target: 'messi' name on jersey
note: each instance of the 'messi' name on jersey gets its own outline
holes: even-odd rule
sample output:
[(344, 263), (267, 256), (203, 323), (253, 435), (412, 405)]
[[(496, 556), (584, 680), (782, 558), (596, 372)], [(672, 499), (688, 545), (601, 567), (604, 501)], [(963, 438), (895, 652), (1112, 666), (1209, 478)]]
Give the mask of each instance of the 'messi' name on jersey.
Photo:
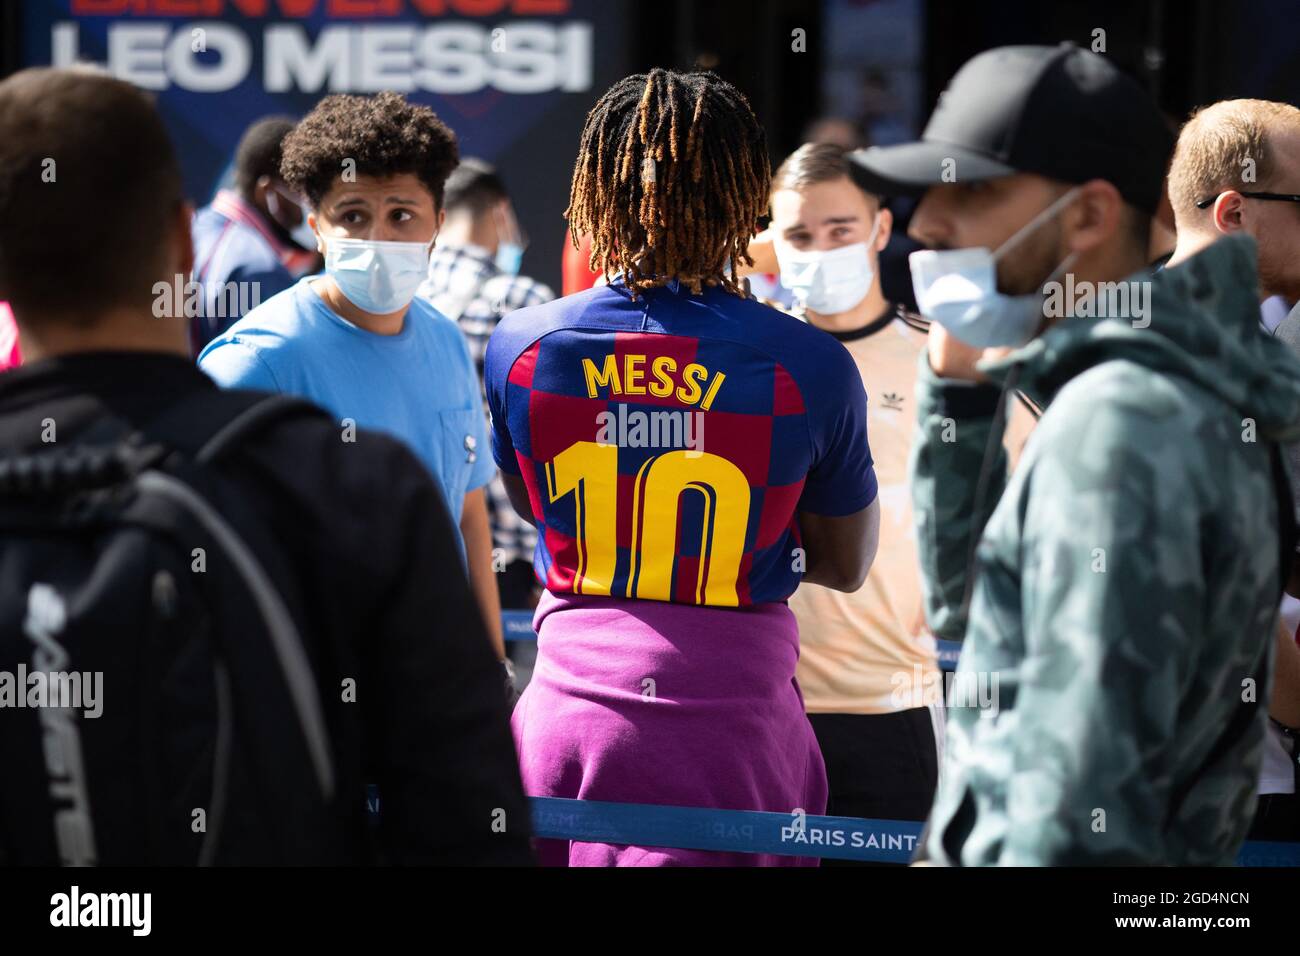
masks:
[(607, 397), (648, 395), (660, 398), (675, 396), (680, 403), (690, 406), (697, 405), (704, 411), (709, 411), (727, 375), (720, 371), (712, 373), (704, 366), (695, 362), (687, 363), (679, 369), (677, 360), (670, 356), (661, 355), (649, 360), (646, 354), (624, 354), (621, 367), (616, 354), (607, 354), (599, 367), (590, 357), (581, 359), (588, 398), (601, 398), (600, 388), (608, 389)]

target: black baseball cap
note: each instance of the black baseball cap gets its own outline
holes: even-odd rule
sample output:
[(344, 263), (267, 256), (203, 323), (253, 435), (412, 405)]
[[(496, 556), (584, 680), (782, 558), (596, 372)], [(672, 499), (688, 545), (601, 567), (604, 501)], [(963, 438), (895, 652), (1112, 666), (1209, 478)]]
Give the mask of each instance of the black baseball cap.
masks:
[(1027, 172), (1074, 184), (1100, 178), (1112, 183), (1129, 204), (1153, 214), (1163, 196), (1163, 183), (1174, 139), (1151, 95), (1103, 56), (1066, 43), (1056, 46), (1006, 46), (982, 52), (967, 62), (950, 81), (918, 142), (853, 151), (849, 158), (853, 179), (868, 192), (913, 195), (946, 181), (970, 182)]

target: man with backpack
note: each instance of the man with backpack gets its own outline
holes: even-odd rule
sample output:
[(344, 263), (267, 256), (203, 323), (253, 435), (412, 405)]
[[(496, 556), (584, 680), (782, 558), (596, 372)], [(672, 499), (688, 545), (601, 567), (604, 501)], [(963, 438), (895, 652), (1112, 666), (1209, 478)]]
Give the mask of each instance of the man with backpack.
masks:
[[(0, 296), (13, 304), (27, 364), (0, 379), (0, 671), (75, 689), (75, 674), (101, 675), (97, 718), (63, 695), (35, 708), (0, 709), (0, 861), (13, 864), (527, 863), (530, 826), (512, 751), (501, 681), (460, 561), (456, 531), (436, 486), (404, 445), (363, 430), (343, 434), (322, 411), (299, 400), (219, 389), (189, 362), (185, 324), (163, 291), (193, 268), (189, 218), (173, 148), (152, 102), (126, 83), (81, 70), (34, 69), (0, 82)], [(377, 783), (382, 802), (378, 828), (367, 824), (366, 783)]]

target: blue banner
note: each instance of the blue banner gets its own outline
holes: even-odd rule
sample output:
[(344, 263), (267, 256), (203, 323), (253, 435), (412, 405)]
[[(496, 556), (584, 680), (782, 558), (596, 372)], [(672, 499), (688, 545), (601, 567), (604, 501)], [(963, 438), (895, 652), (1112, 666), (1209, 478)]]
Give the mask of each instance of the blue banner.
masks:
[(66, 66), (81, 60), (99, 64), (118, 77), (153, 92), (180, 154), (188, 198), (202, 205), (222, 183), (239, 137), (254, 120), (274, 113), (299, 118), (326, 94), (396, 91), (433, 108), (458, 134), (462, 152), (498, 164), (532, 244), (523, 271), (556, 285), (569, 185), (583, 119), (598, 95), (625, 71), (627, 4), (621, 0), (77, 0), (33, 0), (23, 7), (21, 64)]

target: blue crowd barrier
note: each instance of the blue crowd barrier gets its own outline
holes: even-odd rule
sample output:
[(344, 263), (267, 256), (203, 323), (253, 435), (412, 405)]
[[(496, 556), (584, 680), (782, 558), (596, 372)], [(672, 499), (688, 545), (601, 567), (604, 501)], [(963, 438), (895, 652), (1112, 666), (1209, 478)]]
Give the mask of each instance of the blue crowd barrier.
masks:
[[(912, 860), (923, 825), (915, 822), (809, 815), (799, 818), (792, 814), (619, 803), (533, 796), (530, 801), (535, 837), (627, 845), (826, 858), (902, 864)], [(1238, 867), (1300, 867), (1300, 843), (1247, 841), (1237, 856)], [(372, 824), (377, 823), (382, 806), (377, 786), (368, 786), (367, 808)]]
[(961, 643), (947, 640), (937, 640), (937, 662), (941, 670), (948, 671), (955, 670), (960, 653)]
[[(906, 864), (912, 857), (923, 825), (912, 822), (808, 815), (799, 826), (791, 814), (588, 801), (535, 797), (531, 799), (535, 834), (540, 837), (604, 843), (748, 853), (760, 853)], [(1238, 857), (1238, 865), (1300, 867), (1300, 843), (1250, 842), (1245, 843)], [(506, 641), (536, 641), (531, 610), (503, 610), (502, 619)], [(944, 672), (955, 669), (961, 644), (940, 639), (937, 643), (938, 665)]]
[(760, 812), (604, 802), (533, 796), (531, 800), (535, 836), (589, 842), (675, 848), (906, 863), (913, 857), (922, 828), (921, 823), (909, 822)]
[[(857, 860), (869, 862), (906, 863), (912, 859), (923, 824), (913, 822), (776, 813), (617, 803), (544, 797), (531, 798), (535, 835), (539, 837), (615, 844)], [(1245, 843), (1237, 859), (1238, 866), (1273, 866), (1300, 867), (1300, 843), (1251, 842)]]
[(537, 636), (532, 627), (533, 610), (502, 610), (501, 616), (505, 641), (535, 641)]

